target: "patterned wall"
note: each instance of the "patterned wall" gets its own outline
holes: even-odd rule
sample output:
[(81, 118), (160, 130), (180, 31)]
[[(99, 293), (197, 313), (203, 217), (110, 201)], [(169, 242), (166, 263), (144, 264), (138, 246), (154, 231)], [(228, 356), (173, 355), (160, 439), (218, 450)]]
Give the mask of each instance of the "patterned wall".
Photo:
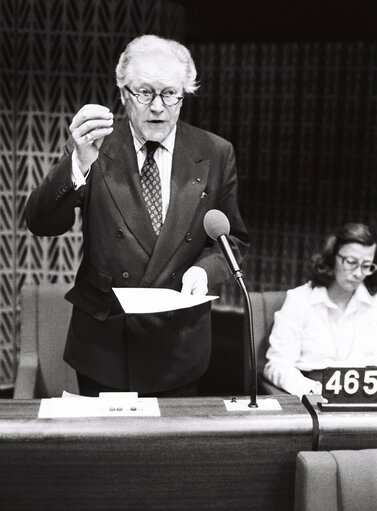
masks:
[[(309, 257), (325, 233), (337, 224), (349, 219), (375, 223), (377, 140), (377, 45), (373, 42), (294, 43), (197, 44), (191, 46), (202, 85), (196, 98), (186, 98), (182, 113), (183, 119), (220, 134), (234, 143), (239, 167), (241, 209), (251, 235), (251, 247), (243, 266), (250, 289), (283, 289), (305, 281)], [(59, 280), (72, 281), (81, 253), (80, 220), (71, 232), (59, 238), (36, 238), (27, 231), (23, 214), (26, 198), (60, 156), (67, 134), (67, 128), (74, 113), (86, 102), (101, 102), (116, 112), (120, 107), (114, 80), (114, 67), (127, 41), (140, 33), (153, 32), (183, 40), (184, 13), (177, 3), (160, 0), (0, 0), (0, 49), (2, 57), (0, 71), (0, 160), (1, 164), (0, 199), (0, 384), (13, 380), (18, 338), (19, 291), (24, 283)], [(235, 285), (231, 280), (224, 287), (223, 300), (234, 301)]]
[(61, 155), (67, 136), (67, 130), (74, 113), (86, 103), (93, 102), (104, 104), (116, 112), (119, 106), (114, 70), (120, 54), (130, 39), (140, 34), (149, 32), (182, 39), (184, 9), (170, 1), (158, 0), (0, 0), (0, 34), (1, 56), (0, 81), (1, 93), (0, 116), (1, 133), (0, 140), (1, 173), (0, 194), (0, 237), (1, 241), (0, 294), (1, 335), (0, 340), (0, 384), (14, 380), (18, 340), (19, 292), (24, 283), (45, 281), (72, 281), (81, 256), (80, 222), (70, 233), (58, 238), (36, 238), (27, 231), (23, 213), (27, 197)]

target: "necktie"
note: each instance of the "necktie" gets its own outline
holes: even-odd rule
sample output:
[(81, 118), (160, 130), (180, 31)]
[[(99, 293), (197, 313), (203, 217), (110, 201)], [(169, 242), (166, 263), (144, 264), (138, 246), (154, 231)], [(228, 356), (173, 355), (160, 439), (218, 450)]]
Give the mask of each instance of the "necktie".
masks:
[(153, 228), (156, 234), (159, 235), (162, 225), (162, 205), (161, 184), (159, 170), (153, 155), (159, 146), (159, 142), (148, 141), (145, 145), (147, 149), (147, 155), (142, 168), (140, 177), (141, 181), (142, 194), (146, 204), (146, 206), (150, 216)]

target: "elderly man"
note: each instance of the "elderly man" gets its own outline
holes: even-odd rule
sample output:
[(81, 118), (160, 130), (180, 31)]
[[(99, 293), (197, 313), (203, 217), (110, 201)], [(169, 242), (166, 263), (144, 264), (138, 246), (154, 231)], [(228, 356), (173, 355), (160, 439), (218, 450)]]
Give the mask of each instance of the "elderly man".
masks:
[(123, 314), (112, 287), (161, 287), (194, 294), (212, 293), (229, 274), (217, 244), (207, 238), (202, 224), (205, 213), (212, 208), (220, 209), (229, 217), (231, 227), (230, 240), (238, 260), (247, 245), (247, 233), (239, 213), (237, 202), (237, 181), (234, 152), (231, 144), (220, 137), (178, 121), (184, 95), (197, 90), (195, 65), (187, 48), (177, 42), (150, 35), (145, 35), (131, 41), (121, 56), (116, 69), (116, 77), (127, 118), (115, 123), (109, 108), (99, 105), (85, 105), (74, 117), (70, 126), (71, 136), (68, 152), (31, 194), (26, 209), (27, 226), (35, 235), (54, 236), (67, 232), (75, 222), (75, 207), (81, 208), (83, 235), (83, 258), (73, 287), (65, 297), (74, 305), (64, 357), (76, 371), (81, 395), (97, 395), (101, 391), (137, 390), (141, 395), (176, 396), (195, 395), (199, 380), (208, 366), (211, 346), (210, 303), (160, 314)]

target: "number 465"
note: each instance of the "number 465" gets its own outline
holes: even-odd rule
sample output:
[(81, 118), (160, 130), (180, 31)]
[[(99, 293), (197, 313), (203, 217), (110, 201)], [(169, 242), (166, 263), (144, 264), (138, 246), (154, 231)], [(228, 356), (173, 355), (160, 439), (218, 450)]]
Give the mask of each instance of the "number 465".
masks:
[[(359, 372), (354, 369), (350, 369), (344, 375), (344, 381), (342, 386), (342, 373), (340, 370), (336, 370), (327, 382), (326, 387), (327, 391), (333, 391), (334, 394), (339, 394), (343, 388), (345, 393), (352, 395), (358, 392), (360, 384), (359, 380), (360, 376)], [(377, 391), (377, 369), (365, 370), (362, 390), (368, 395), (374, 395)]]

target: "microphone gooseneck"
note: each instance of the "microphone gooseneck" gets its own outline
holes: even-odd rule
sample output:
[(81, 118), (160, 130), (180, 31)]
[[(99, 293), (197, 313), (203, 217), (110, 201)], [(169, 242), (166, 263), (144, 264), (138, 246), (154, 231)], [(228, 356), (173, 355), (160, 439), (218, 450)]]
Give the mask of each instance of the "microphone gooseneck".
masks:
[(246, 312), (244, 324), (244, 348), (245, 354), (248, 353), (248, 364), (245, 359), (246, 377), (250, 374), (250, 378), (245, 378), (245, 388), (246, 382), (250, 384), (250, 402), (248, 406), (253, 408), (258, 407), (257, 402), (257, 372), (255, 350), (252, 310), (250, 296), (243, 279), (243, 275), (228, 241), (227, 236), (230, 232), (230, 224), (226, 215), (219, 210), (211, 209), (205, 215), (203, 221), (204, 228), (208, 236), (212, 239), (218, 242), (232, 274), (235, 278), (242, 291), (246, 308)]

